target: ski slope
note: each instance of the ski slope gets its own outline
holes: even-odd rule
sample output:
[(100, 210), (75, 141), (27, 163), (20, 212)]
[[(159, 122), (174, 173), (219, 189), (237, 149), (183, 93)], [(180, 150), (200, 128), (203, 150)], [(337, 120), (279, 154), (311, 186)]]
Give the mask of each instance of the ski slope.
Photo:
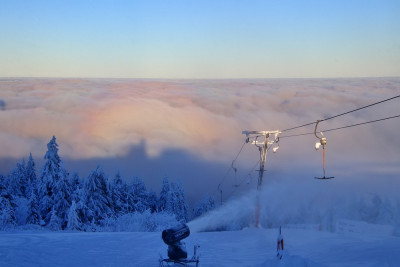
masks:
[[(239, 231), (209, 232), (193, 233), (185, 240), (189, 257), (193, 256), (193, 245), (200, 244), (200, 266), (364, 266), (400, 266), (400, 238), (385, 230), (377, 231), (381, 227), (369, 228), (355, 222), (351, 224), (345, 224), (335, 233), (320, 231), (314, 228), (300, 225), (282, 229), (285, 245), (285, 257), (280, 261), (276, 259), (276, 240), (278, 233), (278, 229), (261, 229), (249, 228)], [(167, 247), (161, 239), (161, 233), (157, 232), (150, 233), (146, 232), (79, 233), (51, 232), (24, 232), (8, 233), (2, 232), (0, 236), (0, 266), (149, 266), (159, 266), (160, 253), (165, 258)]]

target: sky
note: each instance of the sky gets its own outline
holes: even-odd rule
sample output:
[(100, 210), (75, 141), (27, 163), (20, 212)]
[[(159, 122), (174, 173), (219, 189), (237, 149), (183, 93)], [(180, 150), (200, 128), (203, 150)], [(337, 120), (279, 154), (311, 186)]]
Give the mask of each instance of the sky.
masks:
[(124, 78), (302, 78), (329, 77), (400, 77), (400, 2), (396, 0), (276, 1), (223, 1), (206, 0), (202, 1), (86, 1), (54, 1), (0, 0), (0, 77), (71, 77)]

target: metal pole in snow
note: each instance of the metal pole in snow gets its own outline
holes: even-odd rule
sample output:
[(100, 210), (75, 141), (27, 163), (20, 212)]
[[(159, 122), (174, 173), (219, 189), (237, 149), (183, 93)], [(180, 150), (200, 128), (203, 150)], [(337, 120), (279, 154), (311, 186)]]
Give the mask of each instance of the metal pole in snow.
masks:
[(265, 165), (266, 157), (267, 153), (267, 149), (269, 134), (268, 134), (266, 135), (265, 136), (264, 143), (262, 147), (259, 147), (261, 159), (260, 164), (259, 175), (257, 187), (258, 192), (257, 195), (256, 217), (256, 221), (255, 226), (257, 229), (259, 225), (260, 215), (260, 192), (262, 187), (262, 183)]
[[(255, 227), (258, 228), (260, 216), (260, 193), (262, 186), (263, 177), (267, 152), (268, 145), (272, 145), (273, 143), (277, 142), (278, 138), (278, 135), (282, 132), (278, 131), (244, 131), (241, 133), (246, 134), (248, 140), (251, 135), (256, 136), (256, 140), (252, 142), (255, 145), (259, 148), (260, 154), (260, 165), (258, 181), (257, 188), (258, 193), (257, 194), (256, 218)], [(260, 136), (264, 136), (264, 141), (262, 142), (257, 142), (257, 137), (259, 137)], [(269, 141), (270, 134), (275, 134), (275, 140), (273, 141)], [(276, 151), (275, 149), (274, 152)]]
[(265, 136), (264, 143), (262, 147), (259, 147), (261, 159), (260, 163), (259, 176), (257, 188), (260, 192), (262, 186), (262, 182), (264, 170), (265, 162), (266, 161), (267, 149), (269, 134), (266, 134)]

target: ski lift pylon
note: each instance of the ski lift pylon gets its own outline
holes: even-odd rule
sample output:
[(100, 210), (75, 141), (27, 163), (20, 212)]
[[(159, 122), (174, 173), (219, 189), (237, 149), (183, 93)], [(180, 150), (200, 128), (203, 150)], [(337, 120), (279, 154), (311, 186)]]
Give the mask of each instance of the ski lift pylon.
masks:
[(316, 122), (315, 129), (314, 133), (315, 135), (319, 140), (320, 141), (316, 143), (315, 148), (317, 151), (322, 144), (323, 154), (323, 177), (315, 177), (315, 179), (320, 179), (324, 180), (327, 179), (331, 179), (335, 177), (331, 176), (333, 177), (326, 177), (325, 172), (325, 147), (327, 143), (327, 141), (325, 137), (323, 137), (323, 133), (321, 132), (320, 131), (321, 136), (318, 136), (317, 133), (317, 128), (320, 121), (321, 123), (321, 119)]

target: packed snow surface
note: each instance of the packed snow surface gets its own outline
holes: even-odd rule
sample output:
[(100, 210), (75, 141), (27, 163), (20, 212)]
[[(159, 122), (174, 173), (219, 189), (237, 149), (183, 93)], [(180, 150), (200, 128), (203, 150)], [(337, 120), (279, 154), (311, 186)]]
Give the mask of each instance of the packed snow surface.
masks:
[[(364, 266), (400, 266), (400, 238), (387, 231), (369, 231), (377, 228), (366, 227), (362, 224), (344, 222), (336, 233), (328, 232), (303, 225), (282, 228), (285, 248), (285, 254), (282, 260), (276, 259), (276, 245), (278, 233), (278, 229), (263, 229), (249, 228), (239, 231), (209, 232), (193, 233), (185, 240), (189, 259), (193, 254), (193, 248), (196, 244), (200, 245), (200, 266)], [(39, 232), (0, 233), (0, 266), (152, 266), (158, 266), (160, 256), (167, 258), (167, 246), (163, 243), (160, 232), (129, 232), (109, 233), (99, 232), (93, 233)]]

